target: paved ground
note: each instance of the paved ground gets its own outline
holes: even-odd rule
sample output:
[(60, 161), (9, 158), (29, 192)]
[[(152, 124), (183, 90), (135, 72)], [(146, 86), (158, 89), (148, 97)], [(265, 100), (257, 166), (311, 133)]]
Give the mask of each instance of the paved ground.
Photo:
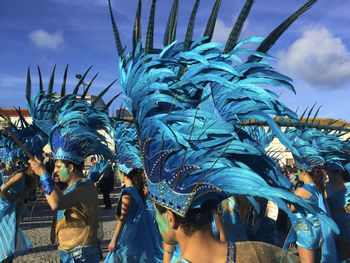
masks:
[[(36, 202), (32, 211), (32, 216), (24, 218), (21, 223), (21, 227), (32, 243), (32, 247), (30, 251), (14, 260), (14, 263), (55, 263), (59, 262), (58, 258), (57, 245), (51, 245), (50, 238), (50, 232), (53, 214), (47, 203), (45, 198), (42, 195)], [(104, 207), (102, 195), (99, 193), (100, 213), (100, 220), (103, 226), (103, 238), (101, 238), (101, 247), (104, 258), (107, 254), (107, 247), (111, 237), (112, 237), (116, 224), (116, 220), (114, 216), (114, 212), (118, 197), (119, 192), (119, 188), (115, 188), (111, 195), (113, 209), (101, 209)], [(34, 202), (29, 202), (27, 206), (29, 210), (33, 207)]]

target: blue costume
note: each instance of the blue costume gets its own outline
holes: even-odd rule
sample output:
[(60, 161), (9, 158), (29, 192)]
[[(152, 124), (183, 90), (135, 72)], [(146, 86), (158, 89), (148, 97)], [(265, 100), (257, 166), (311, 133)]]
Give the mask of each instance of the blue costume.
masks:
[[(336, 136), (319, 130), (307, 128), (302, 129), (286, 129), (286, 133), (293, 141), (293, 145), (299, 152), (299, 156), (294, 156), (295, 165), (298, 169), (310, 172), (314, 169), (321, 169), (321, 164), (339, 163), (339, 158), (332, 153), (339, 152), (339, 148), (341, 147), (341, 143)], [(337, 254), (335, 240), (335, 234), (339, 234), (339, 228), (331, 228), (318, 216), (297, 207), (296, 218), (292, 218), (292, 222), (297, 235), (297, 244), (306, 249), (314, 249), (322, 247), (322, 261), (327, 262), (331, 260), (335, 262), (339, 261)], [(311, 194), (310, 199), (303, 199), (309, 204), (316, 204), (322, 210), (325, 215), (331, 216), (328, 205), (323, 195), (319, 192), (314, 184), (306, 184), (303, 188)], [(307, 216), (304, 218), (305, 212)], [(303, 210), (301, 215), (301, 210)]]
[(335, 238), (346, 242), (350, 242), (350, 213), (345, 211), (345, 207), (350, 204), (350, 183), (347, 183), (345, 187), (335, 192), (331, 191), (332, 183), (331, 181), (327, 187), (327, 200), (333, 217), (335, 221), (338, 225), (340, 230), (340, 234)]
[(240, 211), (239, 210), (239, 206), (236, 201), (234, 197), (230, 197), (226, 199), (227, 201), (228, 206), (231, 208), (232, 212), (227, 209), (223, 209), (221, 216), (223, 224), (226, 234), (226, 238), (228, 242), (239, 242), (246, 241), (248, 240), (247, 235), (247, 227), (241, 220), (239, 216)]
[[(54, 159), (66, 161), (79, 166), (87, 156), (96, 155), (109, 159), (111, 155), (105, 136), (97, 131), (101, 130), (109, 134), (111, 126), (108, 117), (101, 107), (95, 106), (94, 100), (90, 103), (80, 97), (77, 96), (75, 91), (72, 95), (66, 95), (59, 97), (52, 96), (52, 90), (47, 93), (39, 92), (32, 101), (27, 98), (28, 107), (33, 119), (35, 125), (39, 128), (48, 136), (50, 147), (54, 155)], [(58, 237), (60, 262), (64, 263), (75, 262), (85, 262), (92, 263), (99, 262), (101, 255), (97, 233), (99, 228), (98, 217), (98, 198), (96, 188), (91, 180), (87, 179), (82, 179), (72, 185), (64, 192), (64, 196), (79, 192), (79, 200), (74, 200), (71, 204), (66, 204), (66, 209), (58, 210), (57, 224), (55, 232)], [(39, 176), (46, 195), (50, 195), (54, 187), (54, 183), (50, 174), (44, 174)], [(64, 86), (61, 93), (64, 94)], [(71, 234), (70, 238), (66, 237)]]
[[(147, 195), (144, 201), (135, 186), (131, 185), (123, 189), (120, 195), (119, 201), (117, 205), (116, 214), (117, 219), (121, 214), (122, 196), (126, 194), (132, 196), (131, 206), (128, 212), (126, 221), (121, 232), (116, 239), (116, 246), (114, 251), (108, 254), (104, 262), (106, 263), (119, 262), (162, 262), (163, 255), (161, 245), (162, 239), (155, 221), (156, 214), (152, 202)], [(134, 168), (142, 168), (142, 162), (139, 153), (136, 130), (134, 124), (128, 124), (118, 121), (114, 128), (114, 135), (115, 149), (118, 169), (128, 175)]]
[[(29, 174), (25, 179), (21, 180), (18, 184), (7, 190), (8, 196), (5, 194), (0, 197), (0, 261), (12, 255), (17, 256), (29, 249), (31, 245), (29, 241), (18, 225), (22, 216), (23, 200), (16, 200), (17, 196), (28, 190), (27, 187), (35, 187), (35, 178), (29, 178)], [(32, 155), (37, 154), (41, 154), (43, 148), (47, 142), (44, 133), (43, 133), (33, 125), (26, 122), (20, 112), (19, 111), (20, 119), (23, 118), (23, 119), (8, 128), (17, 138), (22, 144)], [(1, 161), (14, 163), (18, 158), (26, 163), (28, 157), (24, 152), (14, 141), (11, 136), (5, 133), (2, 133), (0, 139)], [(17, 171), (8, 176), (2, 171), (2, 186), (3, 186), (16, 175)], [(22, 194), (21, 198), (26, 198)], [(15, 245), (15, 238), (17, 238), (17, 241)]]
[[(110, 8), (113, 29), (119, 56), (119, 78), (125, 104), (133, 119), (150, 196), (153, 202), (185, 220), (191, 209), (206, 209), (207, 201), (217, 204), (228, 197), (237, 194), (246, 195), (250, 202), (259, 209), (255, 197), (262, 197), (275, 202), (279, 206), (287, 210), (287, 206), (284, 200), (299, 204), (323, 218), (335, 229), (336, 225), (318, 209), (309, 205), (303, 200), (287, 190), (290, 183), (278, 170), (275, 164), (252, 136), (244, 129), (245, 123), (255, 120), (265, 121), (275, 135), (283, 144), (294, 152), (294, 148), (271, 116), (297, 118), (296, 114), (278, 101), (278, 96), (270, 90), (260, 87), (257, 83), (286, 87), (294, 91), (289, 78), (272, 70), (264, 59), (272, 58), (263, 51), (258, 52), (241, 47), (245, 44), (251, 42), (255, 43), (263, 41), (263, 38), (255, 37), (236, 43), (242, 24), (237, 23), (226, 46), (219, 43), (210, 42), (212, 35), (219, 6), (221, 1), (216, 1), (203, 38), (192, 40), (194, 19), (198, 8), (199, 0), (195, 3), (184, 42), (175, 41), (178, 1), (174, 1), (164, 38), (164, 46), (161, 50), (153, 47), (153, 32), (156, 1), (152, 1), (146, 44), (142, 44), (140, 28), (141, 0), (139, 2), (134, 31), (133, 51), (124, 56), (124, 49)], [(228, 243), (227, 262), (234, 262), (236, 255), (236, 243)], [(240, 56), (244, 54), (251, 58), (244, 64)], [(245, 6), (241, 18), (246, 16), (250, 8)], [(254, 254), (247, 251), (241, 255)], [(264, 41), (261, 46), (270, 46)], [(187, 260), (179, 258), (178, 262)]]
[(122, 190), (116, 212), (116, 217), (120, 216), (121, 208), (121, 200), (123, 195), (128, 193), (132, 198), (132, 205), (128, 212), (127, 220), (123, 228), (116, 241), (116, 247), (115, 251), (109, 254), (104, 262), (126, 262), (130, 263), (147, 262), (162, 262), (162, 251), (160, 245), (160, 238), (159, 231), (150, 214), (150, 211), (147, 210), (145, 202), (139, 194), (135, 186), (129, 186)]
[[(320, 248), (321, 234), (321, 225), (320, 221), (317, 217), (310, 213), (306, 214), (306, 219), (310, 221), (311, 225), (307, 224), (303, 218), (302, 220), (301, 214), (297, 212), (296, 215), (297, 218), (295, 222), (294, 228), (296, 232), (297, 236), (297, 240), (296, 241), (297, 245), (307, 249), (315, 249)], [(319, 201), (318, 198), (324, 198), (318, 191), (315, 184), (308, 183), (301, 187), (310, 193), (311, 197), (305, 200), (308, 204), (318, 205)]]
[[(18, 234), (16, 228), (17, 221), (20, 220), (17, 218), (21, 215), (21, 211), (17, 211), (18, 207), (16, 202), (9, 200), (2, 196), (0, 196), (0, 262), (14, 254), (19, 255), (30, 248), (31, 244), (20, 228), (18, 228)], [(8, 192), (14, 199), (19, 194), (24, 191), (25, 187), (25, 180), (23, 180), (18, 184), (13, 187), (13, 188), (8, 190)], [(6, 175), (3, 178), (3, 183), (1, 187), (6, 183)], [(15, 235), (17, 234), (17, 244), (15, 244)], [(22, 247), (19, 247), (19, 244), (22, 244)]]

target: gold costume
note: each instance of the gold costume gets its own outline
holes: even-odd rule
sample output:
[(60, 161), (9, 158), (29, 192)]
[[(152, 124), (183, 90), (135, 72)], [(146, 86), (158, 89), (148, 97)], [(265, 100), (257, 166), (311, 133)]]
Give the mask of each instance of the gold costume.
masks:
[(98, 242), (97, 234), (99, 225), (98, 220), (98, 203), (97, 190), (91, 182), (83, 178), (72, 190), (67, 193), (68, 188), (65, 192), (67, 195), (77, 191), (79, 192), (80, 202), (72, 207), (67, 208), (64, 212), (63, 218), (58, 218), (55, 234), (58, 236), (59, 245), (58, 250), (68, 250), (80, 245), (84, 245)]
[(287, 258), (287, 254), (293, 260), (291, 261), (295, 263), (300, 261), (299, 257), (285, 251), (281, 248), (267, 243), (254, 241), (249, 241), (245, 242), (236, 242), (236, 263), (242, 263), (251, 262), (262, 263), (266, 262), (267, 263), (271, 263), (288, 262)]

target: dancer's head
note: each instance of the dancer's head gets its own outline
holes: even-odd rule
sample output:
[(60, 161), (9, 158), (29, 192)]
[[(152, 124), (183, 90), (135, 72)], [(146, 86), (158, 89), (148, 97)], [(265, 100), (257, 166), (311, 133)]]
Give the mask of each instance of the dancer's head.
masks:
[(60, 181), (68, 183), (72, 178), (72, 176), (81, 176), (83, 168), (84, 168), (84, 163), (83, 161), (78, 164), (65, 160), (56, 160), (55, 163), (54, 174), (55, 172), (58, 176)]
[(145, 186), (144, 181), (144, 173), (143, 169), (137, 168), (133, 169), (128, 173), (123, 172), (125, 171), (119, 170), (118, 171), (118, 172), (121, 183), (124, 183), (126, 186), (133, 185), (136, 187), (140, 195), (143, 199), (145, 198), (144, 189)]
[(298, 170), (298, 176), (300, 181), (305, 183), (311, 180), (317, 187), (317, 188), (320, 193), (324, 193), (325, 188), (326, 174), (323, 168), (321, 167), (314, 167), (311, 171), (303, 170)]
[(192, 236), (195, 232), (200, 231), (210, 231), (211, 223), (213, 219), (212, 212), (213, 206), (210, 202), (206, 202), (199, 208), (189, 209), (185, 217), (180, 216), (168, 209), (155, 203), (156, 215), (156, 219), (160, 232), (165, 243), (170, 244), (176, 244), (178, 241), (178, 237), (182, 235), (188, 236)]

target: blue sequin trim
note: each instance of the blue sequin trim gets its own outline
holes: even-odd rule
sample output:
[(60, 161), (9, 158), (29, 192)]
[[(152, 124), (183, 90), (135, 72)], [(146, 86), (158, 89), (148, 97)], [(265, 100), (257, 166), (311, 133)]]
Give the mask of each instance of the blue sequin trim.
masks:
[(52, 191), (55, 184), (51, 177), (52, 176), (48, 173), (46, 173), (42, 175), (41, 174), (40, 179), (41, 183), (43, 187), (44, 191), (46, 195), (50, 195)]

